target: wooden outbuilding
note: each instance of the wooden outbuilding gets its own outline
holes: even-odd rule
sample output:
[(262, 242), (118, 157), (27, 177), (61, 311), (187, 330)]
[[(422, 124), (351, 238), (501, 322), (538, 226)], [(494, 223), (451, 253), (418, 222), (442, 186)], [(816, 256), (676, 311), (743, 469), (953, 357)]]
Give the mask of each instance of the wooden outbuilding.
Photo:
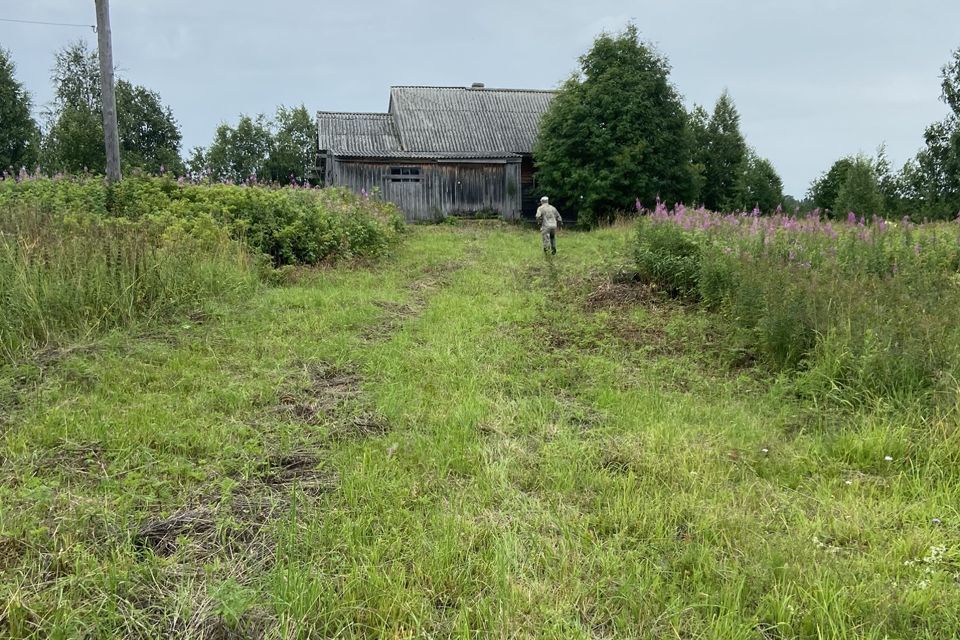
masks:
[(387, 113), (318, 112), (318, 174), (324, 185), (345, 186), (357, 192), (379, 192), (383, 198), (397, 204), (409, 221), (429, 221), (452, 215), (497, 215), (509, 220), (534, 214), (538, 198), (532, 154), (541, 120), (556, 92), (542, 90), (490, 89), (479, 83), (469, 87), (392, 86)]

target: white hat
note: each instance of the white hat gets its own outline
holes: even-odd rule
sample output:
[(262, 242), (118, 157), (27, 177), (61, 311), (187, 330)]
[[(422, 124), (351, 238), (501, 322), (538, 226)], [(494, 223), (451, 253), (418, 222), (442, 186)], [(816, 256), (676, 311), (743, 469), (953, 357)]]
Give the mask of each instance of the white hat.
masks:
[(546, 196), (542, 196), (544, 197), (541, 197), (540, 202), (548, 202), (549, 200), (550, 199)]

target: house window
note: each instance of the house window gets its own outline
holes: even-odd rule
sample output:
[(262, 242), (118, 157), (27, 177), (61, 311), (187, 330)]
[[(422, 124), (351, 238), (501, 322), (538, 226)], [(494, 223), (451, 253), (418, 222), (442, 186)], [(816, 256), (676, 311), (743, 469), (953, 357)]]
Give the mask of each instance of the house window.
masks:
[(390, 172), (390, 178), (391, 182), (420, 182), (421, 178), (421, 171), (419, 167), (391, 167)]

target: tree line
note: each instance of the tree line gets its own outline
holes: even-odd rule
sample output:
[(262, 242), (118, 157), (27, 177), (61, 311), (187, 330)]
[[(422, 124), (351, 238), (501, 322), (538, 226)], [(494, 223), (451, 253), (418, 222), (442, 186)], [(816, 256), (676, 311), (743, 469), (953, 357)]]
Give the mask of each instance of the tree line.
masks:
[(960, 47), (940, 70), (941, 101), (947, 105), (948, 113), (944, 119), (927, 126), (923, 136), (925, 146), (898, 171), (894, 171), (882, 145), (873, 159), (860, 154), (841, 158), (813, 182), (807, 197), (813, 206), (842, 217), (851, 211), (891, 217), (908, 216), (925, 219), (952, 219), (960, 217)]
[[(564, 83), (543, 121), (535, 154), (539, 186), (567, 206), (576, 209), (586, 223), (598, 222), (639, 203), (651, 207), (655, 202), (701, 204), (713, 210), (808, 210), (816, 208), (829, 215), (857, 214), (942, 219), (960, 214), (960, 48), (941, 70), (941, 99), (950, 109), (945, 119), (930, 125), (924, 132), (924, 147), (898, 171), (893, 170), (882, 146), (874, 158), (854, 154), (840, 159), (814, 181), (802, 202), (784, 194), (781, 179), (771, 162), (757, 154), (747, 143), (740, 129), (740, 117), (732, 96), (724, 90), (711, 111), (696, 105), (688, 112), (671, 80), (668, 59), (640, 40), (636, 26), (630, 25), (620, 34), (601, 34), (580, 61), (580, 71)], [(316, 123), (305, 107), (278, 107), (274, 115), (241, 115), (235, 124), (219, 124), (210, 144), (181, 155), (181, 127), (158, 93), (121, 77), (116, 81), (122, 168), (127, 172), (170, 173), (202, 180), (235, 182), (264, 181), (280, 183), (303, 182), (315, 158)], [(11, 54), (0, 47), (0, 170), (10, 173), (38, 169), (47, 174), (105, 171), (97, 52), (80, 39), (55, 53), (51, 78), (55, 97), (42, 111), (39, 124), (33, 116), (31, 95), (17, 79)]]
[(649, 207), (656, 202), (696, 204), (718, 211), (774, 211), (781, 207), (791, 213), (819, 208), (826, 215), (846, 216), (850, 210), (862, 215), (910, 215), (916, 218), (956, 218), (960, 209), (960, 48), (942, 71), (942, 99), (952, 110), (946, 119), (927, 128), (924, 137), (926, 146), (898, 172), (893, 171), (882, 147), (875, 158), (852, 156), (841, 159), (814, 181), (802, 202), (784, 194), (781, 179), (771, 162), (755, 153), (740, 131), (740, 117), (732, 97), (724, 90), (710, 113), (700, 105), (687, 112), (677, 89), (671, 84), (669, 60), (640, 39), (637, 28), (630, 24), (620, 34), (600, 34), (589, 51), (579, 59), (579, 71), (564, 83), (541, 124), (540, 138), (535, 153), (540, 188), (580, 214), (580, 220), (592, 225), (633, 207), (634, 202)]
[[(209, 146), (193, 148), (185, 159), (181, 154), (182, 131), (169, 106), (164, 104), (159, 93), (118, 76), (116, 88), (121, 164), (123, 172), (168, 173), (193, 179), (232, 182), (264, 181), (284, 184), (304, 182), (314, 161), (316, 123), (303, 105), (292, 108), (279, 105), (273, 117), (241, 115), (235, 125), (224, 123), (219, 125)], [(105, 164), (98, 55), (85, 41), (79, 40), (56, 52), (51, 77), (55, 98), (41, 111), (41, 123), (34, 118), (32, 96), (16, 77), (16, 68), (9, 51), (0, 48), (0, 168), (8, 174), (38, 170), (46, 174), (104, 173)]]

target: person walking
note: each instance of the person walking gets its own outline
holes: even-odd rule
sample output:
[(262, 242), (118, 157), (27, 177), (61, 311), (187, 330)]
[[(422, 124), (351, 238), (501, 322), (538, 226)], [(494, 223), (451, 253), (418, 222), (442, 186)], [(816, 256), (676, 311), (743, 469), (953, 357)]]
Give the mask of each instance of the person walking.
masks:
[(563, 222), (559, 212), (556, 208), (549, 204), (549, 198), (545, 196), (540, 199), (541, 203), (536, 213), (536, 221), (540, 222), (544, 253), (550, 251), (553, 256), (557, 253), (556, 244), (556, 233), (559, 225)]

